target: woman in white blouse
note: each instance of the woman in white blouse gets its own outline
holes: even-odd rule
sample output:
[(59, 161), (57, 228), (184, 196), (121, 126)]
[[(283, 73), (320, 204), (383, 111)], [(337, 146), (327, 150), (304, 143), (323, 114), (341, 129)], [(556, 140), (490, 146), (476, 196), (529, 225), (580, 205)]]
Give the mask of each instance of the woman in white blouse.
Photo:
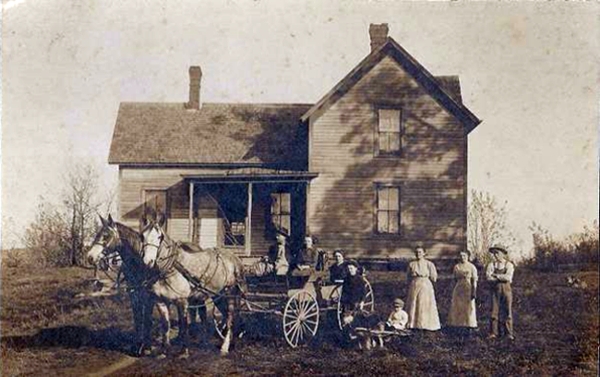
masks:
[(423, 247), (417, 247), (415, 250), (416, 260), (409, 263), (408, 270), (408, 278), (410, 282), (409, 287), (407, 301), (407, 310), (409, 317), (408, 328), (435, 331), (440, 329), (440, 323), (433, 284), (437, 279), (437, 271), (435, 265), (430, 261), (425, 258), (425, 251)]
[(447, 325), (451, 327), (464, 328), (477, 328), (476, 307), (475, 303), (478, 277), (477, 269), (469, 260), (470, 254), (468, 250), (459, 252), (460, 258), (459, 262), (454, 266), (453, 273), (456, 283), (453, 291), (451, 305)]

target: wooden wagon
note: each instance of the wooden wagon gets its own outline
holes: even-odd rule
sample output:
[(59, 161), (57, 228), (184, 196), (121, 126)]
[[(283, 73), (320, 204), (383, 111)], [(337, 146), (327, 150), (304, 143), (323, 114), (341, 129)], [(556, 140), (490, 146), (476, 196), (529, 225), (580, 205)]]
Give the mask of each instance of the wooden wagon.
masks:
[[(307, 343), (316, 335), (322, 318), (328, 318), (330, 312), (334, 312), (338, 328), (342, 330), (342, 306), (340, 299), (342, 292), (342, 285), (338, 283), (330, 283), (327, 271), (316, 271), (311, 268), (303, 271), (295, 271), (291, 274), (281, 275), (271, 274), (264, 276), (245, 276), (248, 289), (241, 299), (240, 312), (245, 315), (260, 314), (272, 315), (281, 319), (283, 336), (288, 344), (294, 348)], [(124, 282), (121, 270), (121, 261), (118, 253), (105, 256), (99, 268), (114, 282), (117, 289)], [(225, 331), (225, 321), (221, 313), (212, 304), (212, 316), (217, 334), (223, 339)], [(364, 310), (371, 313), (374, 311), (374, 297), (371, 285), (367, 279), (363, 276), (367, 290), (364, 302)]]
[[(335, 311), (336, 325), (340, 330), (342, 326), (342, 307), (340, 301), (342, 285), (329, 282), (327, 272), (311, 270), (299, 274), (281, 275), (272, 275), (260, 277), (247, 276), (248, 291), (241, 300), (241, 313), (248, 315), (261, 313), (280, 318), (283, 335), (289, 346), (295, 348), (307, 343), (316, 335), (323, 318), (327, 318), (329, 312)], [(370, 312), (374, 312), (374, 297), (371, 285), (364, 276), (367, 292), (364, 303), (364, 309)], [(218, 310), (213, 310), (213, 317), (217, 334), (222, 337), (224, 333), (224, 321)]]

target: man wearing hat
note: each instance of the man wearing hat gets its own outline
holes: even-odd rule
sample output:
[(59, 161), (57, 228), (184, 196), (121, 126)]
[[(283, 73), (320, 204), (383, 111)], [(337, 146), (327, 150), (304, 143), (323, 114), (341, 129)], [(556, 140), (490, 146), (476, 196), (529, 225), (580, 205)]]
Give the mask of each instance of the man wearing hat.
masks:
[(511, 285), (514, 273), (514, 264), (508, 260), (508, 252), (505, 247), (497, 245), (489, 248), (489, 252), (493, 255), (493, 260), (486, 268), (486, 278), (491, 283), (492, 295), (491, 332), (489, 337), (492, 339), (496, 338), (500, 335), (499, 321), (502, 325), (502, 329), (504, 333), (510, 340), (514, 340), (512, 316), (512, 294)]
[(288, 273), (289, 267), (289, 254), (287, 246), (287, 235), (284, 230), (277, 230), (276, 234), (277, 248), (276, 256), (275, 261), (275, 270), (277, 275), (284, 275)]

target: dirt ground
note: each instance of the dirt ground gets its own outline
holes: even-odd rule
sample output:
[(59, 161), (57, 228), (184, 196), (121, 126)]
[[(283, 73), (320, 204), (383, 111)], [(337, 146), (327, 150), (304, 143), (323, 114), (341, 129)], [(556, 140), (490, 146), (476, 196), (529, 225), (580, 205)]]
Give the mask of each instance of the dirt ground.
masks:
[[(480, 330), (474, 337), (464, 339), (445, 331), (417, 335), (372, 351), (343, 348), (338, 345), (338, 334), (331, 318), (321, 327), (315, 340), (308, 346), (297, 349), (290, 349), (282, 338), (278, 317), (245, 316), (246, 333), (228, 357), (220, 357), (217, 351), (218, 341), (213, 339), (205, 346), (194, 345), (189, 360), (144, 358), (135, 359), (128, 354), (132, 327), (126, 295), (91, 298), (77, 295), (90, 290), (88, 279), (93, 275), (92, 271), (76, 268), (41, 269), (2, 266), (1, 331), (2, 376), (46, 376), (50, 374), (63, 376), (102, 375), (125, 376), (158, 375), (164, 376), (185, 375), (213, 376), (232, 375), (336, 375), (355, 376), (400, 375), (597, 375), (598, 323), (598, 271), (549, 273), (517, 269), (514, 286), (514, 301), (516, 341), (488, 341), (486, 337), (490, 306), (488, 292), (482, 287), (479, 292), (478, 311)], [(395, 295), (405, 297), (407, 288), (404, 274), (397, 272), (370, 272), (368, 276), (374, 288), (377, 314), (386, 314)], [(435, 285), (441, 319), (443, 324), (450, 304), (452, 279), (443, 278)], [(566, 285), (566, 277), (572, 273), (587, 283), (587, 288), (576, 288)]]

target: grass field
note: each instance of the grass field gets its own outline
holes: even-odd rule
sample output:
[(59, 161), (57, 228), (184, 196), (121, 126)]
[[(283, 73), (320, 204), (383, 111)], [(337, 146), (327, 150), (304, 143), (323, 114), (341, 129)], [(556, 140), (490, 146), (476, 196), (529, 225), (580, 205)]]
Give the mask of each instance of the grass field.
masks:
[[(348, 375), (367, 376), (374, 375), (597, 375), (598, 319), (598, 272), (545, 273), (517, 268), (514, 286), (514, 301), (516, 342), (486, 340), (489, 315), (489, 293), (482, 287), (478, 304), (480, 331), (473, 338), (461, 339), (444, 331), (421, 335), (371, 351), (339, 348), (334, 326), (324, 326), (317, 338), (308, 348), (289, 349), (278, 329), (279, 318), (245, 318), (251, 331), (237, 342), (230, 356), (221, 358), (217, 351), (218, 341), (212, 340), (208, 346), (194, 347), (188, 360), (143, 358), (128, 362), (124, 368), (112, 371), (112, 375)], [(30, 375), (43, 376), (48, 374), (81, 376), (121, 362), (127, 353), (131, 332), (131, 317), (126, 296), (98, 297), (79, 297), (78, 293), (90, 290), (88, 279), (93, 276), (91, 271), (77, 268), (57, 268), (41, 269), (2, 266), (1, 326), (2, 376)], [(374, 287), (377, 313), (388, 312), (392, 299), (397, 295), (405, 297), (407, 287), (404, 274), (396, 272), (371, 272), (368, 276)], [(446, 318), (452, 287), (451, 279), (442, 279), (435, 285), (442, 324)], [(569, 287), (565, 282), (568, 274), (574, 274), (587, 283), (587, 289)]]

